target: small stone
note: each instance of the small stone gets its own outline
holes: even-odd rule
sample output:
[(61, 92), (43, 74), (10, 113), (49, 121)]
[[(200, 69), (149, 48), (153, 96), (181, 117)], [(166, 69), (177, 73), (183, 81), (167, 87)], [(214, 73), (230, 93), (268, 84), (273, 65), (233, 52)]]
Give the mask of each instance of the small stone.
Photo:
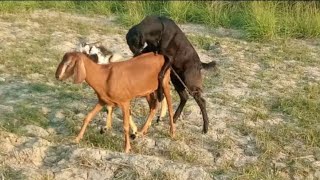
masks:
[(5, 78), (0, 77), (0, 82), (5, 82)]
[(46, 113), (47, 115), (49, 111), (50, 113), (50, 110), (46, 107), (42, 107), (42, 113), (46, 115)]
[(65, 164), (67, 162), (65, 161), (67, 160), (63, 159), (59, 161), (58, 164), (59, 165)]
[(56, 111), (55, 117), (59, 119), (64, 119), (65, 118), (65, 114), (64, 116), (63, 111), (58, 111), (57, 113)]

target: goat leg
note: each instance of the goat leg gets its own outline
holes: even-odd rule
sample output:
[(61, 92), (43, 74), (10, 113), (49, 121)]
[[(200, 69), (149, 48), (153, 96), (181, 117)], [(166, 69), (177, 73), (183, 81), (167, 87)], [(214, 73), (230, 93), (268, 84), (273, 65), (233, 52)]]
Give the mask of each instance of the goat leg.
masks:
[(79, 142), (83, 137), (85, 131), (88, 125), (94, 116), (101, 110), (105, 103), (104, 103), (100, 101), (98, 101), (100, 102), (96, 104), (94, 108), (90, 111), (86, 117), (83, 122), (83, 124), (79, 133), (75, 140), (76, 143), (80, 143)]
[(157, 118), (157, 123), (158, 123), (163, 119), (166, 114), (168, 108), (166, 99), (164, 98), (161, 102), (161, 110), (160, 114)]
[(155, 98), (153, 94), (149, 94), (151, 95), (146, 96), (147, 100), (148, 101), (150, 110), (149, 113), (148, 117), (143, 127), (139, 133), (137, 134), (142, 135), (146, 134), (148, 129), (151, 125), (151, 123), (155, 115), (158, 104), (158, 102), (156, 98)]
[(133, 141), (136, 137), (137, 131), (137, 127), (133, 120), (132, 121), (131, 109), (130, 111), (129, 124), (132, 130), (132, 135), (131, 133), (130, 137)]
[[(111, 106), (107, 106), (107, 111), (106, 126), (103, 128), (101, 128), (100, 133), (103, 134), (112, 129), (112, 117), (113, 107)], [(130, 121), (129, 119), (130, 126), (132, 130), (132, 132), (133, 134), (129, 136), (134, 136), (134, 138), (131, 139), (134, 139), (135, 138), (135, 134), (137, 133), (137, 127), (135, 123), (133, 122), (131, 114), (131, 110), (130, 113)]]
[(113, 107), (108, 105), (107, 106), (107, 111), (106, 126), (103, 128), (101, 128), (100, 133), (103, 134), (112, 129), (112, 117)]
[(113, 107), (111, 106), (107, 106), (108, 115), (107, 116), (106, 129), (109, 130), (112, 128), (112, 117)]
[(122, 110), (123, 114), (123, 124), (125, 140), (125, 153), (129, 153), (130, 149), (131, 149), (130, 140), (129, 132), (130, 124), (129, 126), (130, 122), (129, 124), (130, 118), (130, 102), (127, 102), (120, 105), (120, 106)]
[[(170, 134), (173, 139), (175, 136), (175, 131), (176, 131), (174, 122), (173, 117), (173, 111), (171, 95), (170, 88), (170, 83), (169, 85), (170, 78), (169, 80), (170, 75), (168, 75), (169, 77), (165, 79), (166, 81), (166, 83), (165, 81), (163, 85), (164, 89), (164, 92), (166, 99), (168, 107), (170, 124)], [(170, 74), (170, 71), (169, 72)]]
[(158, 86), (157, 93), (158, 101), (160, 102), (164, 98), (163, 93), (163, 79), (166, 72), (169, 68), (171, 66), (172, 58), (170, 58), (166, 56), (164, 56), (165, 61), (158, 76)]

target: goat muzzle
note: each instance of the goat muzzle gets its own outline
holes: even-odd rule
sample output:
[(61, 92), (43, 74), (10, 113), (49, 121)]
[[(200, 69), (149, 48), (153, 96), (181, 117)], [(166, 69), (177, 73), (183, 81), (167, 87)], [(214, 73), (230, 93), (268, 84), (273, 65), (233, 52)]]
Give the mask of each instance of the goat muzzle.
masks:
[(65, 72), (66, 68), (66, 63), (62, 64), (57, 68), (57, 70), (55, 74), (55, 78), (58, 80), (62, 81), (63, 80), (63, 76)]

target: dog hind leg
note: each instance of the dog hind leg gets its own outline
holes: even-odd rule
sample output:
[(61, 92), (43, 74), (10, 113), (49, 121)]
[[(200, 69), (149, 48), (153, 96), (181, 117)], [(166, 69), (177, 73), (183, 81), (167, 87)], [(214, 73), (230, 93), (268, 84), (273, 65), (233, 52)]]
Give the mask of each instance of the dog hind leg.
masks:
[(194, 95), (193, 96), (197, 103), (200, 108), (203, 118), (203, 133), (207, 133), (208, 131), (208, 117), (206, 109), (206, 102), (204, 98), (200, 96), (202, 95), (201, 94), (200, 92), (196, 92), (192, 94)]

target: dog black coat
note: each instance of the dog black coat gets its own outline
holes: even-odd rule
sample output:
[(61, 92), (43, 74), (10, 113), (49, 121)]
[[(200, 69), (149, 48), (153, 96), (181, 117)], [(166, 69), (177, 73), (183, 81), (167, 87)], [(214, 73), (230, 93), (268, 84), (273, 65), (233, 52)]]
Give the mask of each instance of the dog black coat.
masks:
[[(151, 52), (163, 54), (166, 58), (166, 62), (163, 66), (161, 71), (159, 74), (159, 87), (162, 83), (162, 79), (165, 72), (171, 65), (178, 74), (190, 91), (200, 108), (203, 116), (203, 132), (207, 134), (208, 128), (208, 119), (205, 100), (201, 97), (202, 89), (202, 81), (201, 68), (207, 68), (215, 66), (215, 62), (214, 61), (207, 64), (201, 62), (197, 53), (185, 35), (173, 20), (165, 17), (151, 16), (146, 16), (141, 22), (130, 29), (126, 35), (127, 44), (135, 56), (147, 52)], [(180, 103), (174, 115), (174, 123), (180, 115), (188, 99), (188, 95), (183, 85), (173, 73), (171, 73), (171, 80), (180, 97)], [(147, 47), (143, 49), (145, 43), (147, 43)], [(158, 90), (162, 89), (160, 86)]]

